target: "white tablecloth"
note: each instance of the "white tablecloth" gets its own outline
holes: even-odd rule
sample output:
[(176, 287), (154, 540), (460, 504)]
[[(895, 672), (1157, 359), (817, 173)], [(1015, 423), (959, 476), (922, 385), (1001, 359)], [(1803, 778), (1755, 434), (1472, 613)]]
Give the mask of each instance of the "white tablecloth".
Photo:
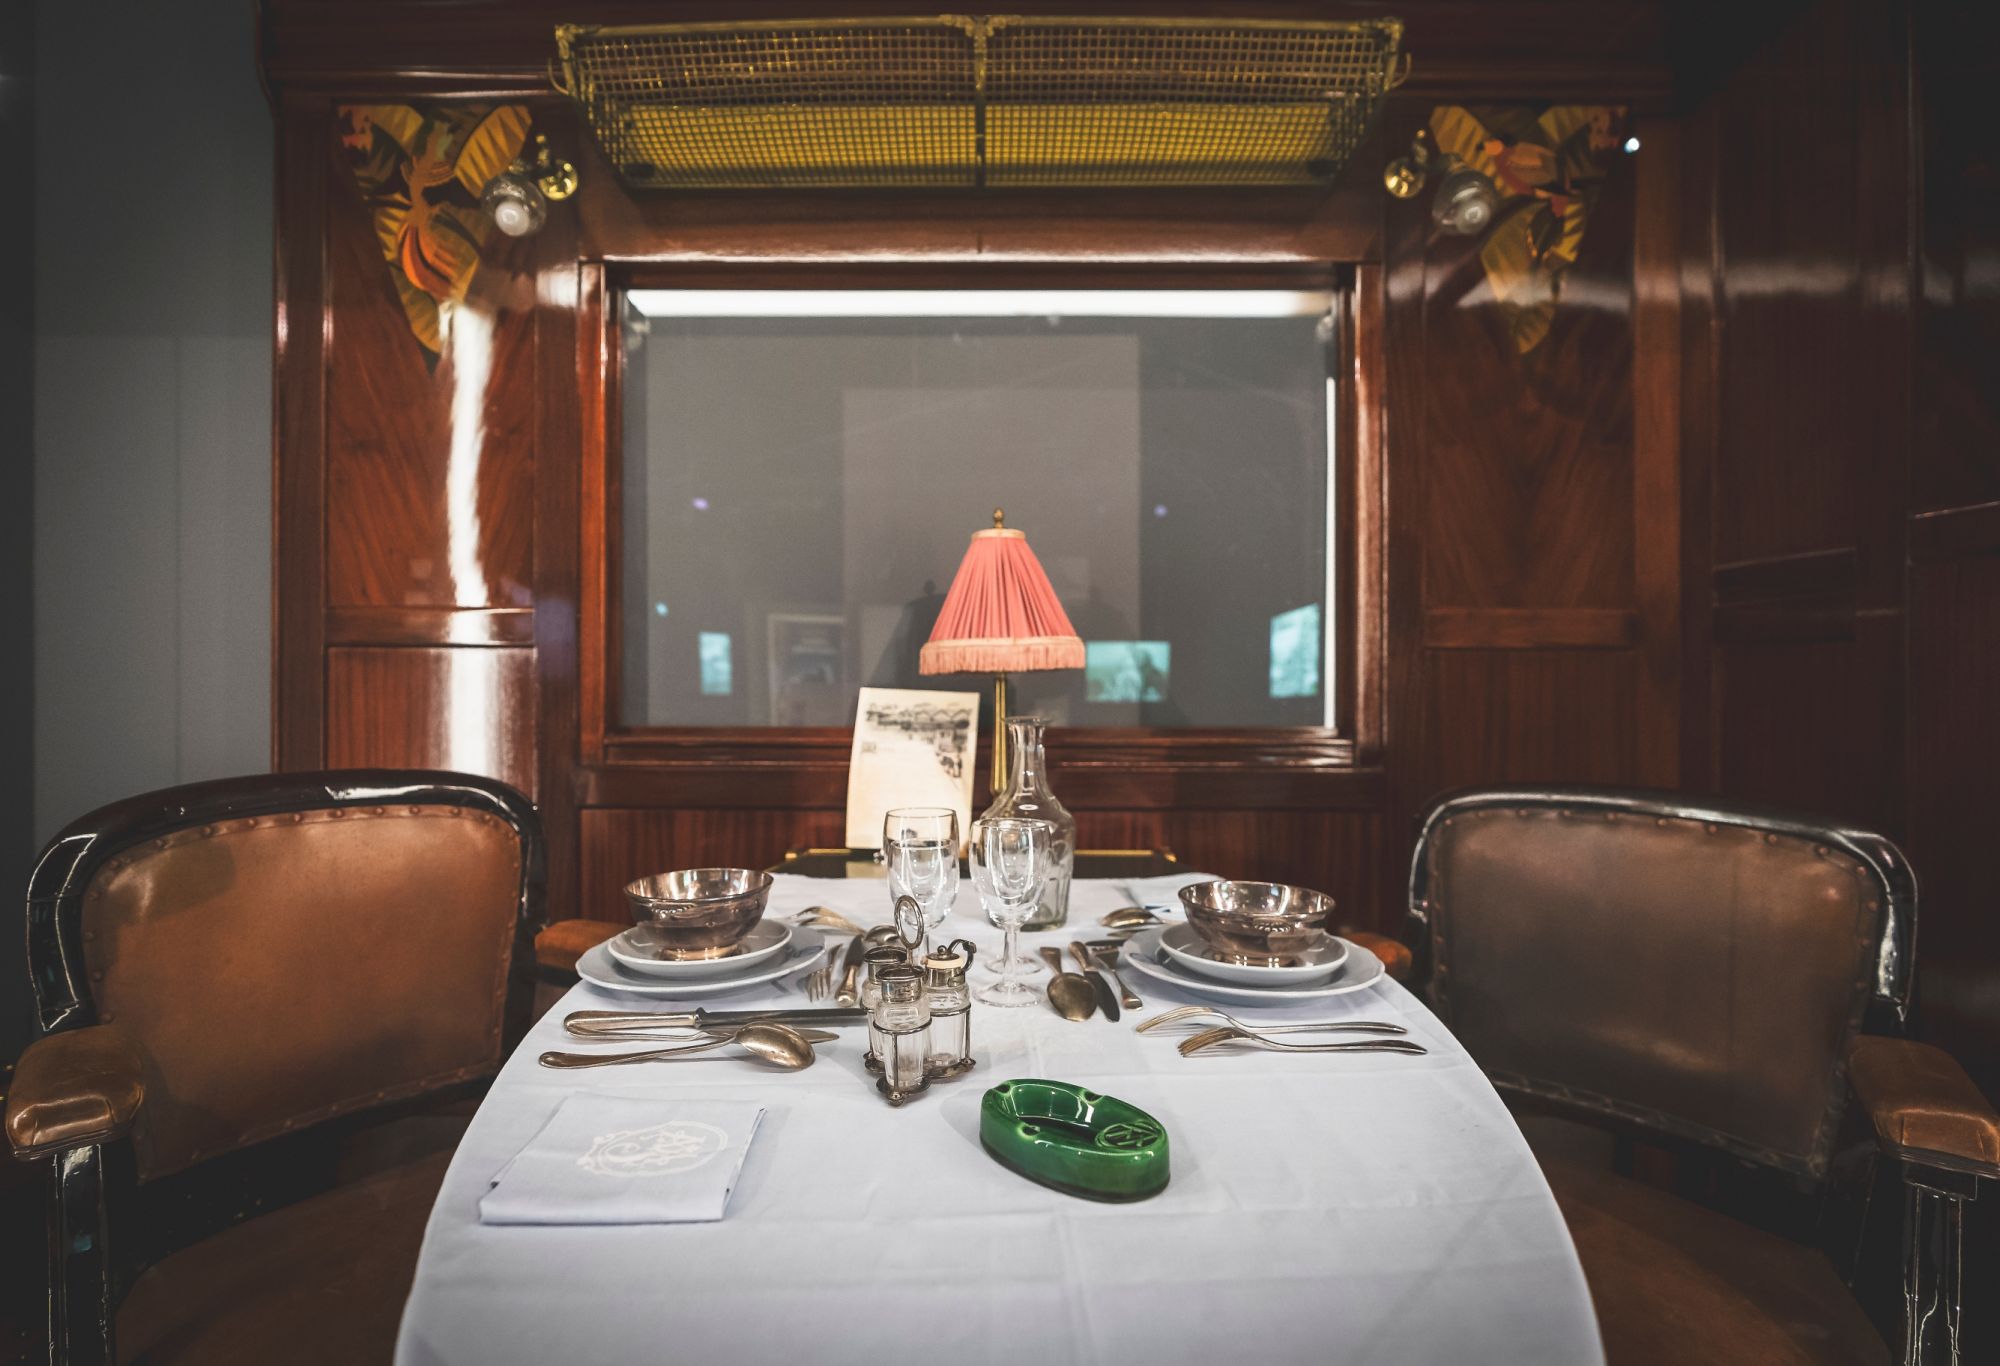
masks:
[[(849, 1029), (806, 1072), (782, 1075), (730, 1058), (578, 1072), (539, 1068), (536, 1054), (567, 1041), (560, 1017), (576, 1007), (667, 1006), (580, 986), (535, 1027), (502, 1071), (453, 1160), (429, 1223), (397, 1350), (401, 1366), (686, 1363), (691, 1366), (1031, 1363), (1418, 1363), (1547, 1366), (1603, 1361), (1585, 1281), (1551, 1192), (1498, 1096), (1440, 1023), (1407, 990), (1388, 982), (1297, 1015), (1396, 1019), (1433, 1054), (1287, 1055), (1261, 1051), (1181, 1059), (1170, 1037), (1135, 1034), (1132, 1021), (1188, 1000), (1127, 972), (1147, 1007), (1119, 1022), (1066, 1023), (1045, 1008), (973, 1010), (976, 1070), (892, 1110), (862, 1067), (866, 1031)], [(722, 1223), (615, 1227), (491, 1227), (478, 1224), (479, 1195), (566, 1096), (577, 1092), (758, 1100), (768, 1112)], [(1150, 1111), (1170, 1131), (1172, 1184), (1139, 1204), (1100, 1204), (1057, 1194), (1001, 1168), (978, 1144), (979, 1099), (989, 1085), (1026, 1075), (1084, 1083)], [(870, 924), (888, 919), (886, 884), (780, 878), (770, 914), (826, 903)], [(1116, 884), (1080, 882), (1072, 895), (1072, 930), (1023, 940), (1063, 943), (1125, 897)], [(967, 889), (941, 935), (997, 945)], [(790, 984), (700, 1003), (734, 1009), (805, 998)]]

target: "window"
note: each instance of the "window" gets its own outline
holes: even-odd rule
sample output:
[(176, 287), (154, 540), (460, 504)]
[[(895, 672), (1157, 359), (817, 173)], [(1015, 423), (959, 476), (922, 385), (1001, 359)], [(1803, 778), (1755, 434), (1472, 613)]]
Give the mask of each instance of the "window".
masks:
[(917, 658), (967, 544), (997, 506), (1027, 535), (1087, 647), (1083, 671), (1012, 676), (1010, 706), (1066, 725), (1176, 727), (1331, 726), (1334, 671), (1331, 296), (1288, 290), (631, 290), (626, 292), (622, 425), (619, 721), (626, 726), (847, 726), (861, 686), (986, 689), (987, 678), (920, 676)]

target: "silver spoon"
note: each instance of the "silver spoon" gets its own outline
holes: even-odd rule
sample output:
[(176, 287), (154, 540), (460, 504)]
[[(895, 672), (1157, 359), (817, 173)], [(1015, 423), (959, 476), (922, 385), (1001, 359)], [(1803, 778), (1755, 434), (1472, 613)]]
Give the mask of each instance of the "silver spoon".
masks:
[(1037, 950), (1054, 974), (1046, 990), (1048, 1000), (1058, 1014), (1069, 1020), (1080, 1021), (1088, 1018), (1095, 1013), (1097, 1005), (1095, 992), (1088, 980), (1082, 975), (1064, 970), (1060, 953), (1051, 946), (1042, 946)]
[(1110, 911), (1100, 918), (1100, 924), (1111, 929), (1135, 929), (1168, 922), (1152, 911), (1142, 906), (1129, 906)]
[(674, 1058), (707, 1051), (733, 1043), (742, 1047), (760, 1062), (784, 1071), (798, 1071), (810, 1066), (816, 1060), (813, 1044), (795, 1029), (782, 1024), (757, 1023), (744, 1026), (728, 1035), (690, 1046), (614, 1055), (568, 1053), (557, 1051), (544, 1052), (538, 1060), (541, 1065), (555, 1068), (576, 1069)]
[(1177, 1047), (1182, 1056), (1188, 1056), (1217, 1045), (1233, 1041), (1249, 1042), (1268, 1049), (1297, 1052), (1390, 1052), (1418, 1055), (1427, 1054), (1428, 1050), (1422, 1045), (1406, 1039), (1388, 1038), (1313, 1044), (1296, 1044), (1279, 1041), (1248, 1030), (1230, 1027), (1220, 1027), (1202, 1032), (1181, 1042)]

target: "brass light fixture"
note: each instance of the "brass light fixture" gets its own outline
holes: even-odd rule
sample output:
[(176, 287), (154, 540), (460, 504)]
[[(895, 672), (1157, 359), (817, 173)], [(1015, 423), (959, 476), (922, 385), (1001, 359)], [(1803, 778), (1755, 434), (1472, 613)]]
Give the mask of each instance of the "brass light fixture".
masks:
[(1421, 192), (1434, 165), (1446, 168), (1433, 199), (1431, 215), (1435, 225), (1448, 235), (1476, 236), (1490, 225), (1501, 200), (1498, 188), (1490, 177), (1449, 154), (1434, 151), (1428, 130), (1418, 129), (1407, 154), (1388, 163), (1383, 174), (1384, 188), (1396, 199), (1410, 199)]
[(1399, 21), (946, 16), (557, 28), (562, 88), (574, 98), (620, 177), (632, 187), (1309, 185), (1332, 179), (1360, 144), (1388, 92), (1407, 75)]
[(545, 135), (535, 135), (533, 160), (516, 159), (506, 170), (494, 176), (484, 187), (480, 202), (497, 227), (506, 236), (517, 237), (532, 235), (545, 224), (547, 203), (564, 201), (575, 193), (579, 183), (574, 165), (553, 155)]

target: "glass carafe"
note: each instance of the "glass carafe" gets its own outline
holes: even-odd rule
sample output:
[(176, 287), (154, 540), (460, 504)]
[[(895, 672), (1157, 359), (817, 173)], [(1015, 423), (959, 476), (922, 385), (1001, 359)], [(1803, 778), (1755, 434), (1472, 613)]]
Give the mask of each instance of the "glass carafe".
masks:
[(1051, 870), (1037, 905), (1022, 924), (1028, 930), (1056, 928), (1065, 924), (1076, 846), (1076, 823), (1074, 817), (1062, 806), (1048, 786), (1043, 737), (1047, 722), (1041, 717), (1009, 717), (1006, 722), (1009, 734), (1008, 775), (1006, 785), (984, 812), (983, 817), (1013, 817), (1037, 819), (1051, 823), (1056, 829), (1050, 860)]

